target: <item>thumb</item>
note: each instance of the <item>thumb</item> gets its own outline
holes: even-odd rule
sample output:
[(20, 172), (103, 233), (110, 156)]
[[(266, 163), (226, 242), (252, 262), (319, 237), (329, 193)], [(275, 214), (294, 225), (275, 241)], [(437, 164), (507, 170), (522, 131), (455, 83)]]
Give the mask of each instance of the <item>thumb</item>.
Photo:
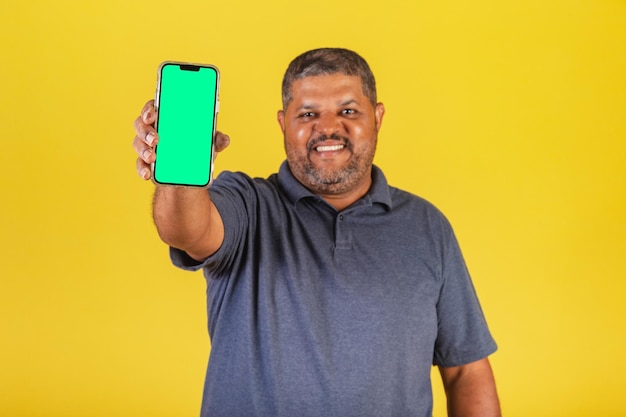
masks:
[(227, 135), (219, 131), (216, 131), (215, 141), (215, 149), (217, 153), (221, 152), (227, 148), (229, 146), (230, 142), (230, 137)]

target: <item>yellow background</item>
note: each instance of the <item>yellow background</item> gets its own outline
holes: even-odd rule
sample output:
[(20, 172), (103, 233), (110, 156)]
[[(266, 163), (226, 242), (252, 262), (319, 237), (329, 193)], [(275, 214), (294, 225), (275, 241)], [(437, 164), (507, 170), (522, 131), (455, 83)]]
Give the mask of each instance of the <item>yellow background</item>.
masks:
[[(443, 210), (454, 225), (500, 351), (492, 357), (506, 417), (624, 416), (626, 329), (626, 8), (625, 0), (425, 1), (296, 2), (288, 0), (252, 1), (36, 1), (4, 2), (0, 12), (0, 234), (0, 416), (197, 416), (208, 350), (202, 274), (184, 273), (170, 266), (166, 248), (158, 239), (149, 217), (152, 186), (135, 176), (132, 123), (145, 101), (153, 96), (158, 63), (167, 59), (213, 63), (222, 69), (220, 129), (231, 135), (232, 147), (218, 158), (218, 167), (263, 176), (275, 171), (285, 155), (275, 115), (280, 105), (280, 78), (289, 61), (302, 51), (319, 46), (342, 46), (357, 50), (369, 61), (377, 77), (380, 98), (387, 108), (376, 161), (385, 171), (390, 182), (429, 199)], [(436, 417), (445, 415), (442, 390), (436, 376)]]

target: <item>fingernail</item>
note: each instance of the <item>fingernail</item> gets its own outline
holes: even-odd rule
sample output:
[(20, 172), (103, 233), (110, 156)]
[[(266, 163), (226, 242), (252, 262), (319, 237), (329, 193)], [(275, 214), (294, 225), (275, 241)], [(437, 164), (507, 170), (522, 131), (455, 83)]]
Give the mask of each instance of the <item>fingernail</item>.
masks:
[(141, 171), (141, 177), (146, 180), (150, 178), (150, 173), (148, 169), (147, 168), (143, 168)]
[(142, 154), (142, 158), (145, 160), (147, 160), (151, 154), (152, 152), (152, 150), (150, 149), (145, 149)]
[(154, 140), (155, 136), (153, 132), (151, 132), (147, 134), (146, 138), (146, 142), (151, 146)]

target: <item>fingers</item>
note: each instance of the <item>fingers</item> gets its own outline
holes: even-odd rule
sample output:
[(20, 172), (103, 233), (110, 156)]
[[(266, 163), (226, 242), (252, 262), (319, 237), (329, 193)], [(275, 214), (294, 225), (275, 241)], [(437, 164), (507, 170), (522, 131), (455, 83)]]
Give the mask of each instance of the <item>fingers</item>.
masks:
[(134, 127), (137, 137), (142, 138), (146, 144), (153, 147), (156, 143), (158, 136), (154, 126), (156, 119), (156, 110), (154, 107), (154, 100), (150, 100), (143, 108), (139, 117), (134, 121)]
[(156, 119), (156, 110), (154, 104), (154, 100), (149, 100), (144, 106), (141, 112), (141, 119), (142, 117), (144, 123), (149, 125), (153, 125), (155, 123)]
[(151, 165), (155, 159), (155, 153), (154, 148), (158, 141), (158, 136), (154, 126), (156, 119), (156, 110), (154, 107), (154, 100), (150, 100), (144, 106), (139, 117), (134, 121), (134, 127), (136, 135), (133, 141), (133, 147), (138, 156), (136, 163), (136, 168), (140, 177), (146, 180), (150, 179), (152, 175), (151, 170)]
[(147, 180), (151, 179), (152, 175), (151, 165), (148, 164), (140, 158), (137, 158), (136, 165), (136, 169), (138, 174), (142, 179)]
[(133, 147), (135, 151), (138, 156), (136, 164), (137, 170), (139, 176), (146, 180), (151, 178), (151, 165), (155, 160), (155, 154), (154, 147), (148, 145), (144, 140), (144, 139), (136, 135), (133, 141)]

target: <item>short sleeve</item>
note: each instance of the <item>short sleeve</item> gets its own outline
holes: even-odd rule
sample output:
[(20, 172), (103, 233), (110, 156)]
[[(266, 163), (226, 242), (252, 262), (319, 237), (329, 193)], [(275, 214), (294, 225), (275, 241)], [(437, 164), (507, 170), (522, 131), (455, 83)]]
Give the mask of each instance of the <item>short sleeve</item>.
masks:
[(200, 262), (193, 259), (185, 252), (177, 248), (170, 247), (170, 259), (175, 266), (187, 271), (196, 271), (204, 268), (206, 272), (211, 271), (211, 277), (215, 278), (219, 276), (221, 271), (228, 270), (235, 258), (248, 230), (251, 210), (254, 206), (254, 195), (251, 184), (253, 180), (244, 174), (224, 171), (213, 182), (209, 191), (213, 203), (219, 212), (224, 224), (225, 236), (221, 247), (204, 261)]
[(457, 241), (451, 229), (449, 227), (443, 250), (442, 285), (437, 307), (438, 327), (438, 333), (435, 345), (434, 364), (445, 367), (460, 366), (486, 357), (495, 352), (497, 348), (496, 344), (489, 330), (471, 279)]

